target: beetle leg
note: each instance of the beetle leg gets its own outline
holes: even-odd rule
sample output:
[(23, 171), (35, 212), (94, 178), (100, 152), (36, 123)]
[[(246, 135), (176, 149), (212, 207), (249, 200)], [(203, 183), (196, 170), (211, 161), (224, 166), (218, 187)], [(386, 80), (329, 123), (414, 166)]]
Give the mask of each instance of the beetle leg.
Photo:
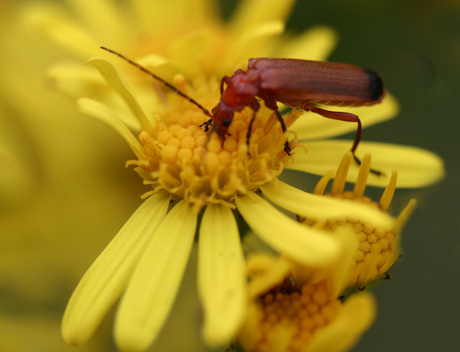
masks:
[(315, 106), (310, 103), (303, 106), (302, 105), (302, 109), (316, 113), (324, 117), (340, 121), (355, 122), (357, 123), (357, 130), (352, 148), (351, 147), (351, 152), (354, 154), (360, 141), (362, 128), (361, 121), (358, 116), (350, 113), (333, 111), (326, 110)]
[(199, 125), (200, 128), (204, 126), (205, 128), (205, 132), (209, 132), (208, 131), (210, 127), (214, 129), (214, 126), (213, 121), (214, 120), (210, 119), (208, 120), (203, 123)]
[[(274, 111), (283, 131), (283, 134), (285, 134), (287, 130), (284, 120), (279, 112), (278, 107), (276, 101), (269, 99), (265, 98), (264, 100), (266, 107)], [(288, 140), (286, 140), (284, 147), (284, 151), (289, 155), (290, 155), (291, 149)]]
[(230, 77), (229, 76), (225, 76), (221, 79), (220, 86), (220, 95), (222, 96), (224, 89), (224, 85), (225, 83), (228, 87), (228, 85), (230, 81)]
[(260, 105), (258, 101), (255, 98), (248, 106), (253, 110), (253, 114), (249, 123), (246, 138), (247, 141), (246, 141), (248, 149), (248, 154), (249, 152), (250, 137), (252, 133), (252, 127), (255, 120), (256, 114), (259, 109), (260, 109)]
[[(316, 113), (324, 117), (340, 121), (355, 122), (357, 123), (357, 130), (353, 144), (351, 150), (354, 159), (357, 164), (361, 166), (361, 160), (354, 154), (357, 148), (361, 139), (362, 127), (361, 121), (358, 116), (350, 113), (333, 111), (326, 110), (321, 108), (317, 107), (310, 103), (301, 106), (302, 109)], [(381, 171), (370, 169), (370, 173), (371, 172), (379, 176), (385, 175)]]
[[(281, 126), (283, 133), (284, 134), (285, 134), (287, 130), (284, 120), (278, 110), (279, 109), (274, 110), (274, 111)], [(284, 146), (284, 150), (288, 155), (292, 155), (290, 154), (291, 150), (288, 140), (286, 139)]]
[(252, 127), (255, 120), (256, 115), (256, 111), (254, 109), (248, 128), (246, 137), (248, 150), (248, 154), (249, 154), (249, 150), (250, 138), (252, 131)]

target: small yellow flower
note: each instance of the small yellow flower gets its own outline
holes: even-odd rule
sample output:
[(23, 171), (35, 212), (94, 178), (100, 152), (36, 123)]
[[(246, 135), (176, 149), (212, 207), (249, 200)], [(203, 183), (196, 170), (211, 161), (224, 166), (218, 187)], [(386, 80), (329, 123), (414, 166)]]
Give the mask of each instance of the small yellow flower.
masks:
[[(387, 227), (380, 227), (361, 221), (359, 217), (341, 218), (331, 218), (324, 220), (312, 220), (305, 217), (300, 221), (311, 227), (328, 231), (333, 231), (341, 227), (349, 227), (356, 233), (359, 243), (354, 256), (354, 261), (350, 269), (347, 282), (347, 286), (355, 285), (359, 286), (375, 279), (386, 272), (401, 254), (400, 243), (401, 231), (415, 207), (416, 201), (412, 199), (394, 222)], [(318, 182), (314, 192), (316, 194), (365, 204), (370, 207), (386, 212), (389, 207), (395, 191), (397, 180), (397, 173), (393, 172), (389, 183), (378, 203), (374, 202), (364, 195), (366, 184), (370, 171), (370, 155), (366, 154), (363, 159), (353, 191), (345, 191), (344, 188), (347, 174), (353, 160), (352, 153), (346, 153), (336, 173), (330, 193), (324, 194), (327, 185), (332, 176), (331, 172)]]
[(359, 293), (352, 296), (343, 303), (336, 296), (343, 286), (346, 273), (340, 268), (351, 261), (356, 239), (350, 231), (340, 231), (341, 241), (340, 259), (328, 268), (303, 267), (302, 280), (296, 276), (296, 266), (284, 257), (276, 258), (262, 254), (251, 257), (248, 263), (248, 272), (251, 279), (248, 285), (250, 303), (244, 324), (236, 338), (247, 352), (285, 351), (297, 352), (346, 351), (355, 344), (363, 332), (368, 328), (375, 318), (376, 304), (371, 294)]

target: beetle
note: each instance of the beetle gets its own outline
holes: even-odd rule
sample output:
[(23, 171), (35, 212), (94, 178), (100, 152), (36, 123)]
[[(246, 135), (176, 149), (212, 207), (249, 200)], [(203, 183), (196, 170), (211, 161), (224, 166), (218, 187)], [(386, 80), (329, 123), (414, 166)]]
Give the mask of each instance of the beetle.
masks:
[[(382, 79), (374, 72), (361, 67), (348, 64), (297, 59), (283, 58), (254, 58), (249, 60), (247, 70), (238, 69), (230, 76), (223, 76), (220, 85), (220, 99), (216, 106), (210, 112), (195, 100), (179, 90), (169, 83), (138, 64), (119, 53), (104, 47), (100, 48), (115, 54), (162, 83), (201, 109), (209, 119), (199, 127), (205, 126), (205, 131), (212, 128), (224, 142), (235, 113), (239, 112), (248, 106), (253, 112), (247, 134), (248, 145), (252, 127), (257, 112), (260, 108), (259, 99), (263, 101), (266, 107), (274, 111), (283, 131), (286, 132), (286, 127), (278, 108), (278, 102), (293, 108), (298, 108), (316, 113), (326, 118), (357, 123), (357, 129), (351, 151), (357, 163), (361, 161), (354, 155), (361, 138), (362, 124), (358, 116), (351, 113), (326, 110), (315, 104), (352, 107), (373, 105), (381, 102), (385, 95)], [(284, 149), (289, 155), (290, 151), (289, 144), (286, 140)], [(377, 174), (382, 174), (378, 171), (370, 170)]]

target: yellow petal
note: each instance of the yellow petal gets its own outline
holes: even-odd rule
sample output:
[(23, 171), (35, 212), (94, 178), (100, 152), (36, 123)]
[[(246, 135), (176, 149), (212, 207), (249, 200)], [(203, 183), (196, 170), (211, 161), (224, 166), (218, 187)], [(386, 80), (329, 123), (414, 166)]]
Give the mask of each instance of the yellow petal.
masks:
[(80, 64), (68, 63), (61, 63), (52, 66), (47, 71), (47, 76), (50, 80), (53, 86), (68, 97), (73, 104), (78, 98), (88, 95), (90, 91), (92, 98), (102, 102), (111, 108), (122, 120), (128, 127), (134, 130), (140, 130), (141, 126), (138, 120), (133, 116), (124, 102), (120, 98), (117, 93), (110, 88), (99, 73)]
[(94, 332), (112, 305), (119, 297), (126, 286), (130, 275), (146, 245), (159, 224), (165, 216), (169, 202), (168, 197), (164, 194), (157, 194), (146, 200), (136, 211), (86, 272), (73, 294), (69, 302), (64, 315), (62, 325), (62, 334), (65, 341), (73, 345), (79, 345), (87, 341)]
[[(67, 0), (70, 4), (73, 10), (83, 22), (82, 25), (83, 28), (89, 28), (101, 45), (120, 47), (129, 44), (122, 39), (127, 39), (125, 28), (129, 28), (128, 24), (123, 20), (127, 17), (125, 13), (122, 17), (121, 10), (113, 0), (100, 0), (96, 1), (88, 0)], [(101, 20), (101, 14), (103, 14), (103, 20)]]
[(316, 26), (304, 32), (300, 35), (290, 40), (280, 50), (277, 56), (281, 57), (314, 60), (320, 61), (325, 60), (328, 58), (331, 52), (337, 44), (338, 40), (338, 35), (332, 28), (325, 26)]
[(265, 184), (261, 189), (264, 195), (273, 202), (285, 209), (295, 214), (310, 218), (321, 219), (347, 217), (353, 216), (358, 218), (362, 221), (371, 223), (375, 226), (379, 226), (390, 227), (393, 222), (392, 218), (384, 213), (367, 205), (361, 204), (348, 200), (336, 199), (307, 193), (280, 181)]
[(235, 34), (245, 33), (249, 31), (254, 27), (266, 22), (275, 21), (280, 21), (284, 22), (288, 16), (294, 4), (294, 0), (285, 0), (281, 1), (275, 0), (247, 0), (238, 2), (238, 6), (233, 15), (230, 25)]
[(231, 210), (227, 207), (215, 205), (209, 205), (206, 209), (201, 222), (198, 255), (198, 285), (204, 313), (204, 327), (203, 332), (204, 338), (208, 345), (216, 347), (228, 343), (235, 334), (243, 319), (246, 302), (246, 288), (245, 263), (237, 225)]
[(140, 19), (144, 28), (151, 29), (152, 32), (157, 32), (161, 33), (167, 28), (175, 27), (185, 25), (190, 27), (197, 24), (204, 23), (218, 17), (215, 1), (209, 0), (168, 0), (167, 7), (164, 2), (160, 1), (144, 0), (131, 0), (130, 3), (136, 12), (136, 18)]
[[(284, 28), (284, 22), (276, 20), (262, 23), (246, 32), (234, 42), (232, 46), (228, 51), (232, 53), (230, 58), (233, 64), (235, 63), (243, 62), (247, 65), (247, 60), (252, 57), (257, 57), (269, 55), (270, 44), (273, 44), (275, 37), (283, 32)], [(244, 67), (245, 70), (248, 67)]]
[[(296, 120), (291, 129), (296, 132), (299, 140), (308, 140), (333, 137), (358, 130), (356, 123), (340, 121), (329, 119), (311, 112), (305, 112)], [(387, 93), (382, 103), (369, 107), (342, 107), (322, 106), (322, 108), (332, 111), (348, 112), (356, 115), (361, 119), (363, 128), (394, 118), (399, 113), (399, 106), (396, 100), (391, 94)]]
[[(433, 153), (423, 149), (412, 147), (399, 145), (367, 142), (361, 142), (357, 150), (357, 156), (360, 157), (366, 153), (370, 153), (372, 157), (372, 168), (384, 172), (385, 176), (377, 176), (371, 173), (368, 178), (367, 184), (373, 186), (386, 187), (390, 179), (393, 170), (396, 170), (398, 174), (397, 187), (402, 188), (411, 188), (427, 186), (440, 180), (444, 175), (444, 168), (442, 159)], [(308, 142), (302, 144), (307, 148), (307, 153), (299, 152), (294, 155), (295, 162), (285, 168), (307, 172), (320, 175), (323, 175), (332, 169), (336, 169), (345, 153), (350, 150), (353, 141), (337, 140), (328, 141)], [(352, 163), (346, 180), (350, 182), (355, 182), (359, 171), (359, 167), (356, 163)]]
[(290, 274), (292, 270), (291, 263), (281, 256), (276, 258), (263, 253), (259, 254), (255, 254), (249, 258), (247, 271), (252, 280), (248, 284), (248, 294), (250, 299), (254, 300), (264, 293), (283, 282)]
[(81, 111), (84, 113), (97, 118), (103, 121), (113, 128), (117, 132), (122, 136), (138, 158), (143, 157), (142, 147), (137, 139), (120, 119), (115, 115), (113, 111), (103, 104), (93, 100), (86, 98), (82, 98), (78, 100), (78, 105)]
[(375, 319), (376, 313), (376, 303), (374, 298), (371, 294), (363, 293), (357, 293), (350, 297), (345, 303), (337, 319), (325, 328), (317, 331), (311, 343), (303, 352), (338, 352), (347, 351), (354, 346), (361, 336), (369, 327)]
[(191, 204), (181, 201), (171, 210), (153, 235), (151, 240), (145, 249), (129, 283), (128, 287), (122, 299), (116, 316), (115, 329), (115, 338), (121, 350), (133, 352), (146, 350), (158, 334), (169, 313), (178, 291), (188, 260), (192, 248), (197, 222), (197, 215)]
[(197, 68), (202, 66), (203, 57), (200, 55), (187, 55), (191, 52), (198, 52), (202, 53), (206, 52), (213, 38), (213, 33), (206, 30), (203, 30), (194, 32), (177, 39), (172, 43), (170, 51), (171, 51), (172, 57), (171, 61), (174, 62), (174, 66), (178, 72), (187, 77), (193, 77), (197, 75)]
[(117, 69), (109, 60), (99, 57), (94, 57), (87, 61), (87, 63), (97, 68), (107, 82), (123, 99), (129, 107), (132, 112), (147, 132), (152, 132), (152, 127), (150, 122), (143, 111), (129, 86)]
[(239, 211), (252, 230), (264, 241), (278, 251), (295, 261), (308, 266), (319, 266), (326, 265), (332, 261), (338, 253), (339, 248), (338, 243), (324, 232), (312, 229), (302, 225), (283, 214), (263, 199), (253, 194), (251, 197), (247, 196), (236, 197), (236, 204)]
[(39, 2), (41, 3), (28, 4), (22, 14), (22, 21), (24, 25), (32, 29), (44, 37), (81, 58), (86, 58), (94, 54), (100, 44), (88, 32), (65, 11), (61, 7), (52, 5), (49, 3)]

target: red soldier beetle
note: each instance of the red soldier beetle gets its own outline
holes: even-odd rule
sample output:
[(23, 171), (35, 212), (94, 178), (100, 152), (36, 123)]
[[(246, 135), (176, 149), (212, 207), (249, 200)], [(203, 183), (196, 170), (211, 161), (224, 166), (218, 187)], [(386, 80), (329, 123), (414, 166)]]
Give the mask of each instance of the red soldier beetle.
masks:
[[(283, 58), (258, 58), (250, 59), (247, 70), (238, 69), (231, 77), (225, 76), (221, 79), (220, 89), (221, 97), (219, 102), (210, 112), (196, 101), (147, 69), (119, 53), (105, 47), (101, 48), (118, 56), (146, 73), (195, 105), (210, 119), (202, 124), (207, 132), (210, 126), (224, 142), (235, 113), (239, 112), (248, 106), (254, 112), (249, 124), (247, 135), (247, 143), (249, 144), (252, 126), (260, 105), (258, 98), (263, 101), (266, 107), (274, 111), (283, 131), (287, 132), (283, 118), (279, 112), (277, 102), (293, 108), (298, 108), (316, 113), (324, 117), (337, 120), (357, 123), (357, 129), (351, 151), (357, 164), (362, 162), (354, 155), (361, 138), (362, 126), (361, 121), (357, 115), (345, 112), (332, 111), (321, 108), (315, 104), (352, 107), (373, 105), (379, 103), (383, 100), (385, 93), (382, 80), (377, 73), (354, 65), (339, 63)], [(286, 140), (284, 149), (289, 155), (290, 151), (289, 144)], [(375, 174), (382, 175), (380, 171), (370, 170)]]

